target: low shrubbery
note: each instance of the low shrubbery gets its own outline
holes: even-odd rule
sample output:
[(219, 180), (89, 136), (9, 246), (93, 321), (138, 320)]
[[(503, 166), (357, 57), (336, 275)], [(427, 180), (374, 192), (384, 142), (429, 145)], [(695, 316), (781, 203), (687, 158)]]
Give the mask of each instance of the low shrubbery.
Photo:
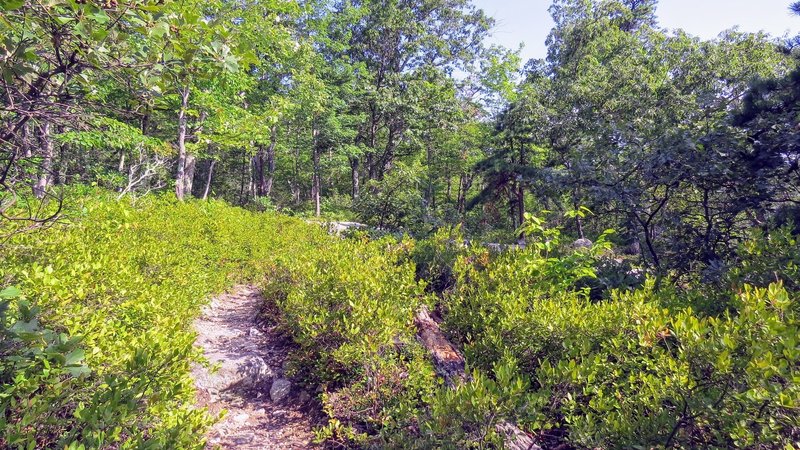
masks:
[[(586, 448), (655, 447), (781, 447), (795, 445), (800, 438), (798, 372), (800, 368), (800, 349), (797, 294), (757, 273), (769, 272), (767, 255), (782, 255), (780, 261), (792, 260), (800, 253), (795, 241), (780, 233), (770, 243), (783, 246), (766, 251), (764, 238), (743, 246), (741, 266), (726, 273), (727, 290), (712, 295), (726, 307), (710, 306), (708, 287), (702, 284), (656, 289), (652, 280), (640, 289), (615, 291), (607, 300), (593, 300), (588, 289), (577, 289), (573, 282), (592, 273), (595, 259), (603, 259), (603, 248), (569, 249), (558, 245), (558, 231), (535, 232), (527, 249), (503, 255), (487, 264), (485, 250), (476, 247), (463, 253), (456, 264), (457, 288), (444, 296), (445, 325), (451, 336), (464, 347), (468, 362), (487, 375), (495, 372), (498, 364), (518, 367), (516, 374), (526, 388), (524, 407), (506, 411), (505, 416), (544, 436)], [(485, 390), (495, 403), (508, 402), (520, 397), (505, 378), (494, 377), (501, 389)], [(790, 263), (780, 268), (783, 274), (795, 273)], [(485, 420), (503, 417), (486, 410)], [(742, 276), (743, 267), (752, 267), (752, 276)], [(758, 288), (742, 283), (758, 280)]]
[[(329, 419), (317, 431), (320, 440), (341, 447), (440, 448), (490, 448), (503, 446), (495, 426), (507, 420), (538, 435), (541, 441), (585, 448), (716, 447), (787, 448), (800, 440), (798, 420), (800, 353), (797, 290), (798, 244), (789, 231), (756, 236), (740, 248), (739, 260), (715, 275), (679, 286), (650, 280), (640, 287), (602, 273), (602, 295), (594, 295), (591, 281), (614, 258), (604, 236), (589, 247), (566, 246), (558, 232), (529, 217), (529, 247), (496, 254), (478, 245), (464, 246), (458, 231), (442, 231), (429, 241), (330, 237), (323, 228), (272, 213), (252, 213), (214, 201), (179, 203), (159, 197), (117, 202), (102, 192), (91, 191), (68, 210), (67, 222), (44, 230), (16, 235), (6, 242), (0, 272), (0, 446), (15, 448), (201, 448), (209, 417), (193, 407), (193, 386), (188, 375), (190, 364), (199, 358), (190, 324), (209, 295), (239, 282), (259, 282), (274, 314), (270, 318), (296, 343), (287, 370), (318, 398)], [(464, 350), (471, 377), (459, 386), (447, 387), (437, 378), (424, 348), (415, 340), (414, 314), (422, 304), (433, 307), (450, 339)]]
[(134, 206), (127, 200), (117, 202), (103, 191), (90, 191), (69, 207), (61, 223), (44, 230), (15, 235), (4, 245), (0, 273), (3, 285), (15, 287), (4, 290), (0, 374), (0, 447), (25, 448), (61, 448), (65, 446), (145, 448), (203, 448), (202, 435), (210, 419), (193, 407), (193, 385), (188, 375), (191, 362), (197, 360), (191, 323), (208, 295), (264, 273), (282, 241), (307, 241), (306, 234), (326, 238), (324, 233), (299, 221), (273, 215), (258, 215), (214, 201), (181, 204), (164, 198), (144, 197)]
[(412, 421), (418, 407), (423, 405), (435, 387), (435, 376), (423, 350), (416, 341), (412, 320), (415, 311), (425, 299), (424, 286), (415, 280), (413, 264), (406, 260), (413, 243), (386, 238), (372, 241), (357, 237), (352, 239), (321, 242), (312, 251), (284, 260), (275, 273), (266, 277), (264, 291), (282, 313), (282, 327), (294, 337), (299, 347), (293, 358), (293, 373), (312, 385), (321, 387), (324, 407), (331, 419), (328, 425), (319, 431), (320, 438), (344, 444), (376, 444)]
[(276, 310), (275, 320), (298, 344), (289, 368), (293, 375), (317, 392), (332, 421), (319, 431), (321, 439), (350, 444), (383, 442), (413, 421), (417, 411), (436, 387), (436, 378), (424, 352), (414, 338), (413, 313), (425, 299), (424, 284), (418, 283), (408, 256), (414, 243), (393, 240), (339, 239), (328, 235), (322, 227), (274, 214), (253, 213), (214, 201), (181, 203), (161, 197), (144, 197), (133, 206), (127, 199), (117, 203), (110, 194), (89, 190), (66, 211), (65, 220), (49, 229), (15, 235), (6, 243), (0, 274), (3, 284), (3, 305), (0, 377), (0, 445), (20, 448), (47, 447), (201, 448), (209, 417), (193, 407), (193, 385), (188, 375), (190, 364), (199, 358), (190, 324), (209, 295), (239, 282), (260, 282)]

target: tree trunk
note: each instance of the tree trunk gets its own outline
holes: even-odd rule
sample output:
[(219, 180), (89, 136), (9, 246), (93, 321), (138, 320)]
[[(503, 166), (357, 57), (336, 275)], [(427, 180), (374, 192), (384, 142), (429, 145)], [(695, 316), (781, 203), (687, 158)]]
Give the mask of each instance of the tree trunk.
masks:
[(247, 178), (248, 182), (247, 187), (247, 199), (248, 201), (254, 197), (256, 193), (256, 185), (254, 179), (254, 159), (255, 158), (251, 157), (247, 166)]
[(276, 130), (274, 126), (272, 130), (271, 143), (266, 149), (263, 145), (259, 145), (258, 150), (253, 160), (253, 166), (255, 186), (255, 194), (260, 197), (265, 196), (270, 196), (274, 180), (275, 164)]
[(449, 387), (454, 387), (468, 380), (469, 378), (465, 371), (465, 360), (461, 354), (447, 339), (442, 332), (439, 326), (431, 317), (426, 307), (424, 305), (417, 313), (414, 319), (415, 326), (417, 327), (417, 334), (422, 344), (428, 351), (431, 355), (436, 372), (443, 378)]
[(203, 196), (202, 197), (203, 200), (207, 200), (208, 196), (210, 192), (210, 187), (211, 187), (213, 171), (216, 163), (216, 160), (211, 160), (211, 162), (209, 168), (205, 187)]
[(54, 147), (50, 134), (50, 124), (46, 122), (40, 126), (39, 140), (42, 151), (42, 160), (39, 177), (34, 186), (33, 193), (38, 198), (44, 198), (47, 189), (51, 183), (53, 167)]
[(429, 141), (426, 146), (427, 179), (427, 184), (425, 194), (425, 201), (426, 209), (431, 210), (435, 209), (435, 203), (433, 161), (433, 150)]
[(445, 174), (446, 182), (446, 196), (447, 202), (448, 204), (452, 204), (452, 177), (449, 172), (449, 170), (448, 170), (446, 176)]
[(356, 157), (351, 157), (350, 160), (351, 169), (352, 189), (352, 200), (354, 201), (358, 199), (360, 193), (359, 178), (360, 177), (359, 170), (359, 159)]
[(459, 178), (459, 184), (457, 202), (457, 212), (463, 215), (466, 213), (465, 209), (466, 203), (466, 199), (467, 193), (471, 186), (472, 182), (472, 178), (466, 173), (462, 173)]
[(367, 169), (367, 180), (372, 180), (377, 178), (376, 164), (374, 162), (374, 153), (370, 152), (366, 154), (366, 158), (365, 162)]
[(187, 121), (187, 114), (189, 94), (190, 91), (188, 85), (181, 90), (181, 105), (178, 116), (178, 164), (175, 183), (176, 195), (179, 200), (183, 201), (186, 194), (186, 168), (187, 154), (186, 147)]
[(265, 167), (266, 151), (263, 145), (259, 145), (258, 150), (254, 156), (252, 161), (253, 169), (253, 174), (256, 196), (260, 197), (265, 195), (266, 191), (266, 179), (264, 171)]
[(185, 161), (184, 176), (184, 185), (183, 190), (184, 194), (190, 196), (192, 195), (193, 183), (196, 165), (196, 156), (187, 153)]
[[(520, 226), (524, 223), (525, 207), (525, 202), (524, 195), (525, 185), (522, 174), (520, 174), (519, 177), (517, 189), (518, 215), (518, 219)], [(519, 162), (520, 168), (524, 168), (527, 162), (526, 159), (526, 149), (524, 143), (520, 143), (519, 156)], [(522, 234), (520, 238), (524, 237)]]
[[(437, 323), (432, 319), (426, 307), (422, 306), (415, 316), (414, 321), (417, 328), (417, 334), (421, 343), (431, 355), (435, 369), (439, 375), (443, 377), (448, 387), (455, 388), (472, 379), (465, 371), (465, 360), (456, 347), (447, 340)], [(499, 420), (494, 429), (504, 437), (504, 448), (512, 450), (541, 450), (541, 447), (536, 444), (531, 436), (507, 420)]]
[(321, 214), (320, 201), (320, 154), (317, 141), (318, 131), (316, 128), (312, 128), (312, 154), (313, 168), (311, 194), (315, 205), (315, 214), (318, 218)]
[(275, 163), (277, 135), (277, 130), (274, 126), (271, 131), (271, 141), (266, 154), (267, 175), (264, 187), (264, 196), (271, 196), (271, 192), (273, 187), (275, 171)]
[(244, 204), (245, 179), (247, 170), (246, 166), (249, 166), (247, 159), (245, 150), (242, 150), (241, 172), (240, 181), (239, 204)]
[(69, 149), (68, 144), (65, 143), (59, 146), (58, 166), (55, 170), (55, 177), (56, 175), (55, 183), (61, 185), (66, 184), (68, 166), (67, 163), (67, 154)]
[(517, 220), (516, 208), (517, 204), (517, 184), (512, 181), (510, 191), (504, 193), (508, 195), (508, 200), (509, 214), (512, 220), (512, 226), (515, 230), (518, 227)]
[(519, 182), (517, 186), (517, 194), (516, 192), (517, 200), (517, 204), (518, 224), (521, 225), (524, 223), (525, 208), (524, 197), (524, 186), (522, 182)]

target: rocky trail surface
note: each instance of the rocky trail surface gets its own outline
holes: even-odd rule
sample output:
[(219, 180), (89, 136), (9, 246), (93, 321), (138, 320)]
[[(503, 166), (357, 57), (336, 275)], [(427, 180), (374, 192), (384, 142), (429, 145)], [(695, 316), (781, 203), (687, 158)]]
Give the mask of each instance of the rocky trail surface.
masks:
[(225, 417), (212, 427), (208, 435), (208, 448), (253, 450), (258, 449), (313, 449), (313, 420), (307, 412), (314, 409), (309, 394), (296, 388), (282, 373), (289, 343), (272, 328), (264, 325), (259, 319), (264, 300), (259, 291), (253, 286), (239, 286), (230, 293), (218, 296), (211, 301), (194, 325), (198, 335), (196, 345), (203, 349), (212, 367), (197, 366), (192, 369), (198, 394), (197, 406), (207, 407), (213, 416), (227, 410)]

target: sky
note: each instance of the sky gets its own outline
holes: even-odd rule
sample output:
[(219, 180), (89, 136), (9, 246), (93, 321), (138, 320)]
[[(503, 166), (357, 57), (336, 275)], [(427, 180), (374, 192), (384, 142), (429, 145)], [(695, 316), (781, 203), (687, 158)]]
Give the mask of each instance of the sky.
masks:
[[(788, 11), (788, 6), (791, 0), (660, 0), (657, 13), (660, 26), (669, 29), (683, 29), (696, 36), (707, 39), (715, 38), (721, 31), (737, 26), (742, 31), (754, 32), (765, 31), (776, 36), (783, 36), (786, 32), (792, 35), (800, 33), (800, 17), (791, 15)], [(515, 49), (524, 42), (524, 48), (521, 54), (523, 63), (531, 58), (542, 58), (546, 56), (545, 40), (553, 24), (548, 12), (552, 0), (473, 0), (474, 4), (496, 19), (497, 23), (491, 41)]]

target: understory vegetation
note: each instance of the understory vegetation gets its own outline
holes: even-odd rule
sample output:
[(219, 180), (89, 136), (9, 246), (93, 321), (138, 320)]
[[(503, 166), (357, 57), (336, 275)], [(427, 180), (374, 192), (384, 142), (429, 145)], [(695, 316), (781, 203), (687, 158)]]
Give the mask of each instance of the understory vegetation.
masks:
[[(329, 419), (317, 429), (318, 440), (334, 447), (443, 448), (503, 447), (495, 425), (507, 420), (536, 435), (543, 446), (566, 444), (574, 448), (665, 447), (792, 447), (800, 437), (798, 424), (800, 351), (796, 280), (800, 249), (789, 229), (754, 235), (741, 247), (739, 264), (714, 283), (699, 279), (675, 287), (654, 278), (624, 276), (608, 232), (589, 247), (577, 248), (533, 216), (527, 218), (528, 247), (496, 253), (481, 245), (465, 246), (458, 229), (444, 229), (430, 240), (330, 236), (322, 227), (274, 213), (254, 213), (216, 201), (184, 203), (160, 196), (118, 201), (109, 192), (85, 188), (60, 222), (38, 232), (13, 235), (5, 244), (0, 276), (3, 280), (0, 445), (12, 448), (203, 448), (203, 432), (213, 419), (194, 407), (189, 365), (200, 360), (190, 325), (209, 295), (246, 281), (262, 286), (272, 321), (295, 342), (288, 368), (290, 375), (313, 391)], [(471, 378), (451, 388), (440, 381), (426, 351), (416, 339), (413, 317), (423, 304), (437, 311), (447, 336), (464, 351)]]

